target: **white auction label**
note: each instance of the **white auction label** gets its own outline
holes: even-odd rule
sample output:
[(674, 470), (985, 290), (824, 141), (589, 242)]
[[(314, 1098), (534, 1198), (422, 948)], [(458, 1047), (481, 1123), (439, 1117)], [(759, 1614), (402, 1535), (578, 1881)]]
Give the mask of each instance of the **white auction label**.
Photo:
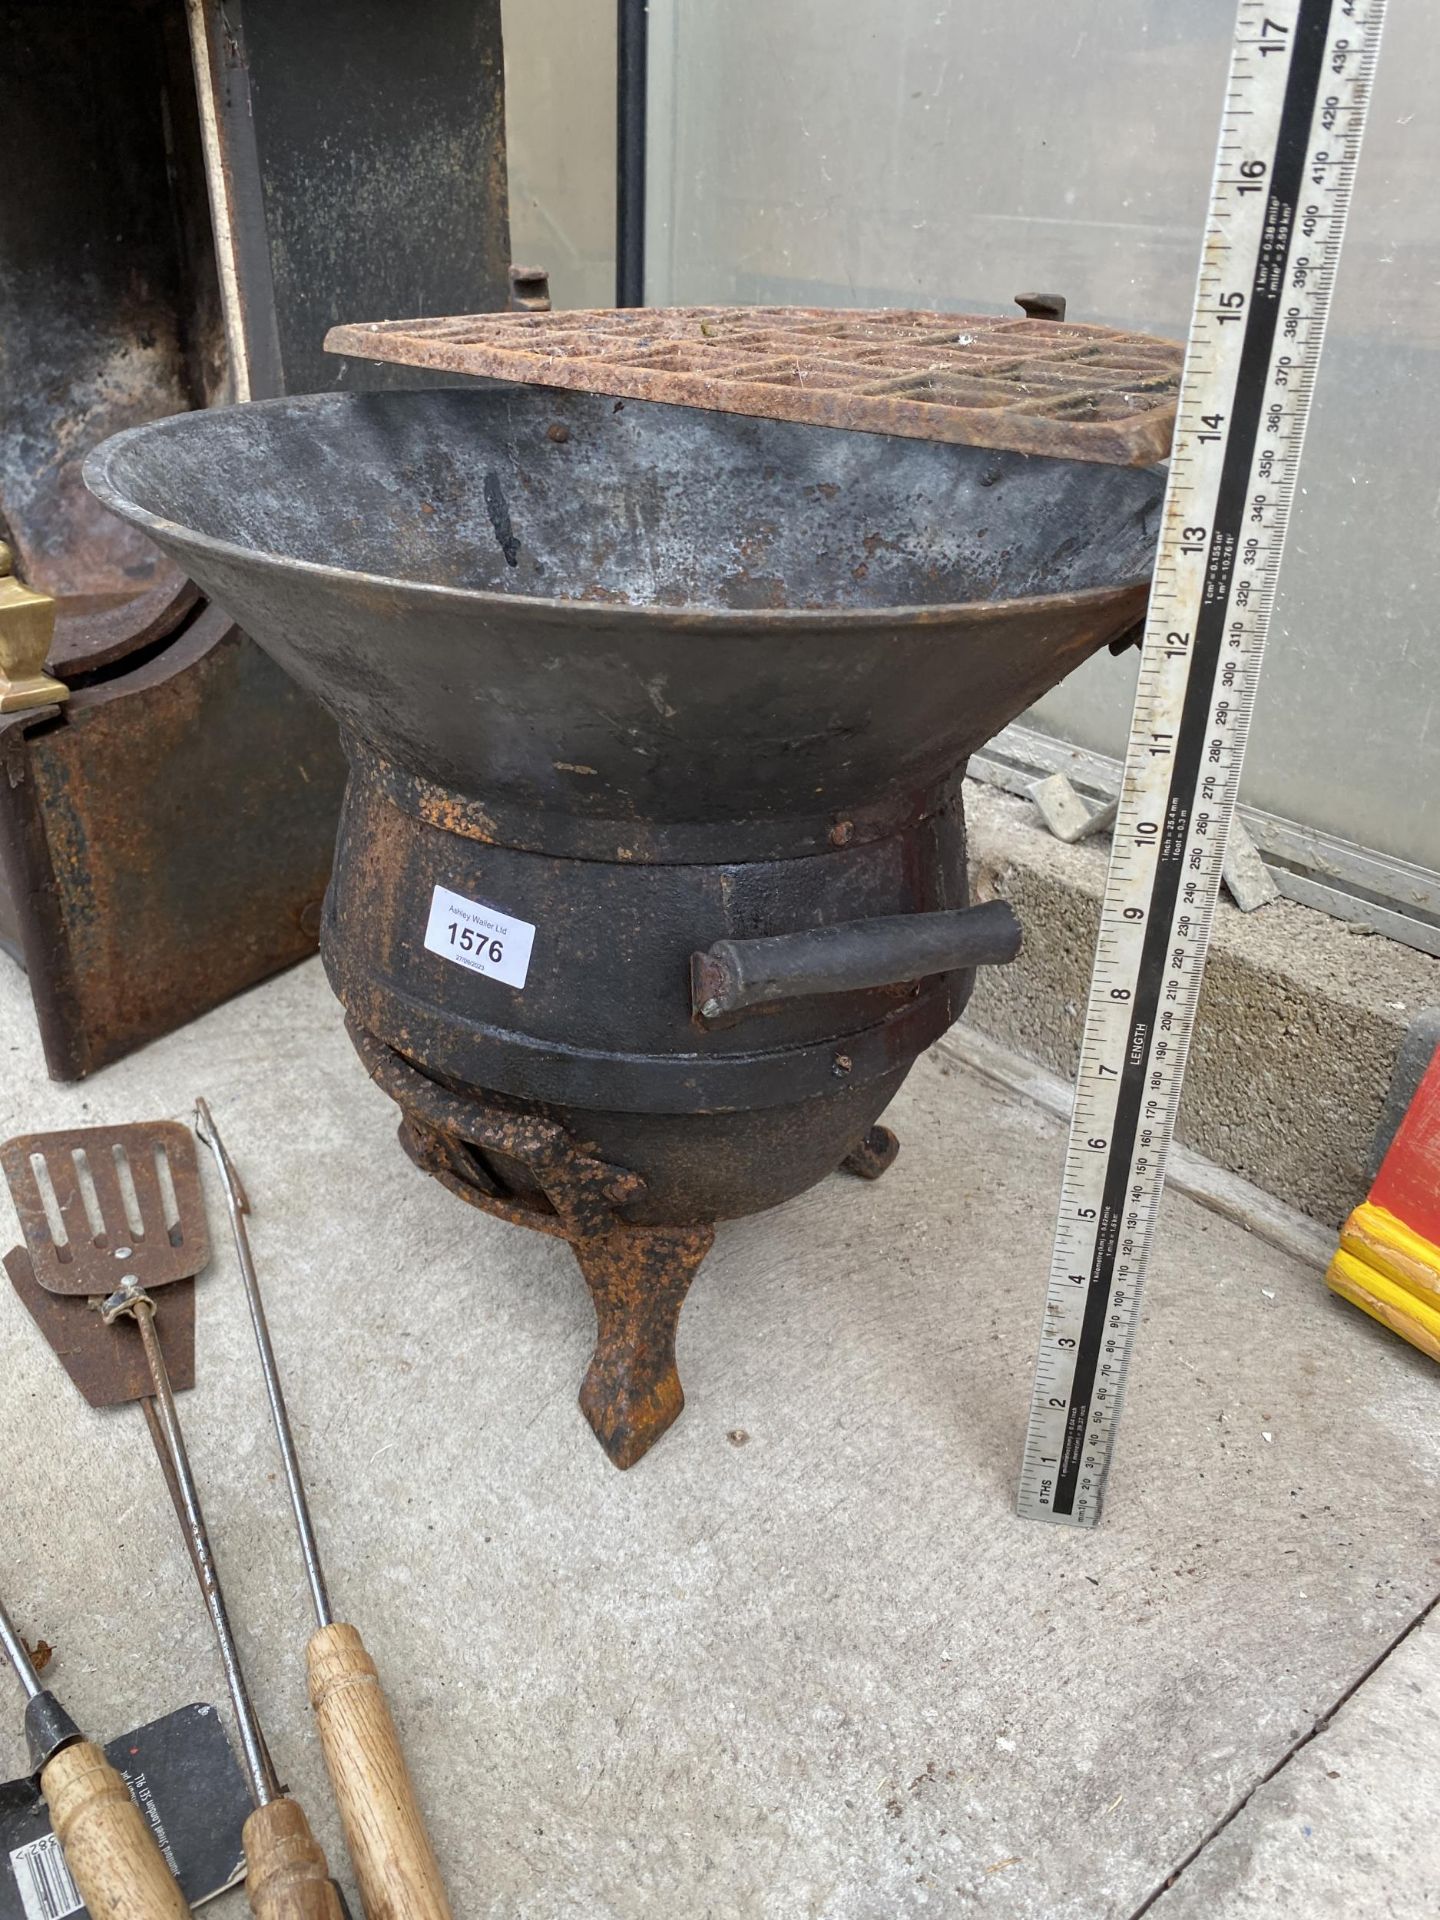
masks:
[(426, 949), (465, 967), (519, 989), (525, 985), (536, 927), (483, 903), (473, 901), (438, 885), (434, 887), (424, 942)]
[(10, 1853), (10, 1862), (27, 1920), (65, 1920), (65, 1916), (83, 1911), (84, 1904), (70, 1874), (59, 1839), (52, 1831)]

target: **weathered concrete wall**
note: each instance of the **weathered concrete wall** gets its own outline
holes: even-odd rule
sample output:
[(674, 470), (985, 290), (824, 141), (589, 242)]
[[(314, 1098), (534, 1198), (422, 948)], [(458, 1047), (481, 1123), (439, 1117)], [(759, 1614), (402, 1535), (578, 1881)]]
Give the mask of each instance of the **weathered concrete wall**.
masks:
[[(1321, 1221), (1338, 1222), (1366, 1193), (1365, 1164), (1401, 1038), (1416, 1012), (1440, 1002), (1440, 962), (1284, 900), (1246, 916), (1221, 899), (1177, 1131), (1186, 1144)], [(966, 786), (974, 889), (1010, 900), (1025, 927), (1025, 947), (1016, 965), (982, 973), (968, 1017), (984, 1031), (1069, 1078), (1075, 1072), (1109, 848), (1107, 838), (1068, 847), (1050, 837), (1027, 802), (970, 781)]]

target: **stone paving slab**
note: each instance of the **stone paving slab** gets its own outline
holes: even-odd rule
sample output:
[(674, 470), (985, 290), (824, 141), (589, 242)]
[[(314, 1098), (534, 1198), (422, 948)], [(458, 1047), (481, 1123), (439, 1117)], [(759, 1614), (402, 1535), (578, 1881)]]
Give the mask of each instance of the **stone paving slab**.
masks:
[(1403, 1920), (1440, 1914), (1440, 1824), (1433, 1815), (1434, 1788), (1440, 1777), (1440, 1618), (1431, 1613), (1336, 1714), (1330, 1725), (1265, 1783), (1150, 1910), (1156, 1920)]

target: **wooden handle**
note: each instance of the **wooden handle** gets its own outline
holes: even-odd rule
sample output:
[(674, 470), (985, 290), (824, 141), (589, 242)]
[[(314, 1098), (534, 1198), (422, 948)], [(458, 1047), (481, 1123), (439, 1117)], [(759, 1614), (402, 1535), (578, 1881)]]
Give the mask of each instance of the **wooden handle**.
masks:
[(247, 1895), (254, 1920), (346, 1920), (322, 1847), (314, 1838), (302, 1808), (289, 1797), (280, 1797), (253, 1811), (243, 1827)]
[(122, 1777), (94, 1744), (80, 1740), (60, 1750), (47, 1764), (40, 1779), (54, 1831), (61, 1844), (72, 1877), (93, 1920), (189, 1920), (190, 1907), (164, 1859), (147, 1820), (131, 1796)]
[(450, 1905), (374, 1663), (354, 1626), (333, 1624), (316, 1631), (307, 1646), (310, 1699), (317, 1717), (325, 1757), (368, 1920), (452, 1920)]

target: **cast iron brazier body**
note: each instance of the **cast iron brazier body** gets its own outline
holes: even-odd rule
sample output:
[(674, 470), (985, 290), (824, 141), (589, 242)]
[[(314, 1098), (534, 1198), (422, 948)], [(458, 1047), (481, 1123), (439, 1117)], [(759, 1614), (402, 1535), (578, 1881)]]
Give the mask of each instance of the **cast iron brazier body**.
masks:
[(1142, 613), (1162, 491), (1158, 474), (530, 388), (464, 389), (281, 401), (176, 419), (121, 435), (92, 457), (87, 477), (106, 504), (137, 521), (339, 718), (352, 768), (321, 948), (368, 1070), (401, 1104), (406, 1150), (467, 1201), (571, 1240), (595, 1300), (600, 1334), (581, 1405), (612, 1460), (635, 1461), (681, 1410), (673, 1347), (680, 1303), (720, 1219), (778, 1204), (842, 1165), (873, 1176), (888, 1164), (894, 1141), (875, 1124), (914, 1061), (962, 1012), (977, 964), (1012, 958), (1019, 932), (1002, 903), (968, 909), (960, 776), (969, 753)]

